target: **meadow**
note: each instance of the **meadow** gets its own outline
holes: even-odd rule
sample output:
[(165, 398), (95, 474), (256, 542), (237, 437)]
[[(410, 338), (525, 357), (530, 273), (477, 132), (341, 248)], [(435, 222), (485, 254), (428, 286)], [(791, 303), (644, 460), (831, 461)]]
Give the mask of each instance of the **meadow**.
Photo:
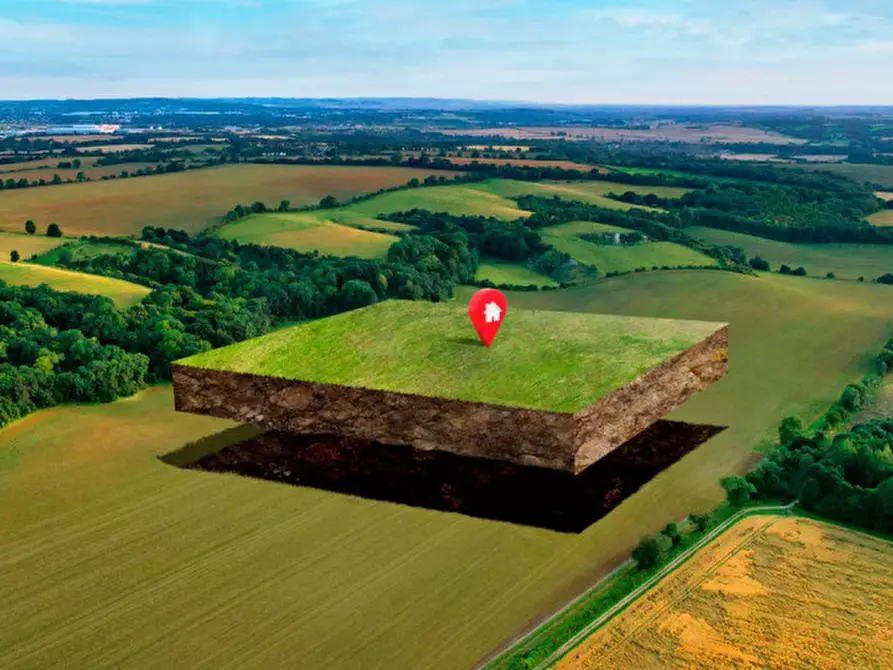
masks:
[(430, 171), (394, 167), (308, 166), (239, 164), (155, 176), (25, 189), (0, 193), (0, 230), (20, 231), (25, 219), (33, 219), (42, 231), (48, 223), (57, 223), (68, 235), (136, 235), (147, 225), (178, 228), (194, 233), (211, 224), (238, 203), (247, 204), (259, 200), (275, 207), (282, 199), (290, 200), (293, 206), (311, 205), (329, 193), (340, 199), (346, 199), (363, 193), (406, 183), (411, 178), (424, 178)]
[(877, 184), (889, 190), (893, 190), (893, 165), (863, 164), (840, 163), (838, 164), (827, 164), (804, 166), (802, 169), (827, 171), (843, 175), (858, 182), (869, 182)]
[(631, 232), (627, 229), (598, 223), (580, 221), (545, 228), (540, 231), (543, 240), (580, 262), (589, 265), (595, 265), (601, 273), (634, 271), (639, 268), (690, 266), (694, 265), (713, 266), (719, 265), (716, 260), (687, 247), (672, 242), (646, 242), (631, 246), (618, 246), (600, 245), (578, 237), (579, 234)]
[(26, 260), (35, 254), (39, 255), (71, 241), (64, 238), (55, 238), (47, 237), (41, 234), (11, 233), (0, 231), (0, 260), (9, 260), (11, 251), (15, 250), (19, 252), (21, 259)]
[[(233, 425), (226, 422), (173, 412), (170, 387), (160, 387), (110, 405), (57, 408), (39, 412), (0, 431), (0, 592), (5, 616), (0, 619), (0, 667), (43, 668), (64, 657), (70, 665), (97, 667), (193, 667), (200, 664), (262, 668), (293, 663), (316, 668), (353, 666), (450, 668), (467, 667), (605, 574), (626, 557), (642, 535), (694, 511), (710, 510), (723, 496), (718, 478), (743, 469), (755, 459), (752, 449), (787, 413), (810, 417), (825, 409), (846, 383), (862, 375), (889, 333), (893, 310), (887, 286), (775, 276), (751, 277), (721, 272), (681, 271), (627, 275), (589, 286), (541, 293), (507, 293), (508, 306), (730, 321), (730, 374), (668, 417), (731, 426), (643, 487), (613, 512), (580, 534), (560, 533), (238, 477), (181, 470), (161, 463), (156, 457)], [(474, 289), (461, 289), (457, 300), (466, 300)]]
[(829, 272), (833, 272), (837, 278), (855, 280), (862, 275), (867, 281), (889, 272), (893, 273), (893, 246), (864, 244), (798, 244), (782, 242), (734, 232), (709, 228), (698, 227), (685, 230), (693, 237), (712, 244), (737, 246), (745, 249), (748, 258), (758, 256), (769, 262), (774, 272), (784, 263), (793, 268), (803, 266), (811, 276), (823, 277)]
[(478, 270), (474, 278), (481, 280), (488, 280), (498, 285), (503, 284), (525, 286), (529, 285), (546, 286), (557, 286), (558, 284), (547, 276), (519, 264), (486, 260), (479, 263)]
[(661, 667), (760, 668), (771, 667), (881, 667), (893, 654), (893, 546), (890, 542), (826, 523), (798, 517), (756, 516), (739, 521), (591, 636), (555, 666), (561, 670)]
[(45, 283), (57, 291), (75, 291), (81, 293), (102, 295), (111, 299), (116, 306), (123, 309), (136, 303), (149, 293), (150, 289), (127, 281), (23, 262), (13, 263), (6, 261), (0, 261), (0, 279), (11, 285), (37, 286)]

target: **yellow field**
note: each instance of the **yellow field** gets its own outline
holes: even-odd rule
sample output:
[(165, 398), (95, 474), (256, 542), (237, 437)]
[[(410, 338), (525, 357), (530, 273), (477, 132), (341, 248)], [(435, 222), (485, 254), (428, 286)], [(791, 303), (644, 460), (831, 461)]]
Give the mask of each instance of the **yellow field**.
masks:
[(12, 285), (38, 286), (45, 283), (57, 291), (74, 291), (87, 294), (95, 294), (107, 296), (120, 308), (126, 308), (136, 303), (151, 291), (148, 288), (118, 279), (87, 274), (73, 271), (21, 262), (15, 263), (0, 260), (0, 279)]
[(329, 193), (342, 200), (364, 193), (403, 184), (413, 177), (422, 179), (432, 172), (420, 169), (379, 167), (273, 165), (241, 164), (147, 177), (16, 190), (0, 194), (0, 230), (19, 231), (25, 219), (32, 218), (42, 230), (49, 223), (58, 223), (67, 235), (134, 235), (148, 225), (180, 228), (192, 232), (197, 232), (218, 219), (236, 204), (249, 204), (257, 199), (276, 206), (282, 198), (290, 200), (293, 206), (313, 204)]
[(893, 543), (809, 519), (757, 516), (740, 521), (599, 630), (555, 666), (564, 670), (651, 668), (872, 668), (888, 667), (893, 655)]
[(884, 209), (868, 217), (869, 223), (876, 226), (893, 226), (893, 209)]
[(893, 192), (887, 191), (880, 191), (875, 193), (875, 196), (884, 200), (893, 200)]
[(98, 150), (103, 153), (108, 153), (129, 151), (146, 149), (150, 149), (154, 146), (150, 144), (111, 144), (109, 145), (95, 145), (87, 147), (78, 147), (77, 151), (82, 152), (93, 152)]
[(0, 261), (9, 260), (10, 252), (14, 250), (18, 251), (22, 260), (28, 260), (33, 254), (41, 254), (72, 240), (61, 238), (50, 238), (38, 233), (31, 235), (24, 233), (9, 233), (0, 231)]

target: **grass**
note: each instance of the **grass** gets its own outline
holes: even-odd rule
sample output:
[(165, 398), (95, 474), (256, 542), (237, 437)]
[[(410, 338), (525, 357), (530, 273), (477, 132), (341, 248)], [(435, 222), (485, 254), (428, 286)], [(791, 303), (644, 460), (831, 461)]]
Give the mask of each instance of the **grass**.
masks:
[(710, 244), (729, 245), (744, 248), (748, 257), (759, 256), (768, 261), (773, 270), (777, 270), (784, 263), (793, 268), (803, 266), (810, 275), (823, 277), (829, 272), (834, 272), (837, 278), (856, 279), (862, 275), (867, 280), (872, 280), (885, 273), (893, 271), (893, 246), (862, 244), (798, 244), (775, 241), (744, 234), (710, 228), (696, 227), (685, 231), (693, 236)]
[(720, 326), (715, 323), (560, 313), (510, 309), (494, 345), (488, 349), (476, 341), (465, 306), (391, 300), (381, 304), (319, 320), (178, 361), (184, 365), (404, 393), (557, 412), (576, 412), (706, 338)]
[(755, 516), (739, 521), (590, 637), (555, 666), (560, 669), (708, 666), (715, 668), (814, 666), (819, 667), (872, 667), (893, 653), (893, 552), (888, 541), (806, 518), (769, 516)]
[(0, 279), (11, 285), (37, 286), (45, 283), (57, 291), (73, 291), (88, 294), (102, 295), (110, 298), (118, 308), (126, 308), (138, 302), (151, 291), (148, 288), (122, 280), (21, 262), (15, 263), (0, 261)]
[(33, 219), (42, 231), (50, 223), (58, 223), (67, 235), (137, 235), (145, 225), (175, 227), (194, 233), (211, 224), (237, 203), (248, 204), (258, 199), (272, 206), (287, 198), (295, 206), (314, 204), (329, 193), (342, 200), (381, 188), (401, 185), (413, 177), (422, 179), (432, 172), (419, 169), (381, 167), (277, 165), (239, 164), (154, 176), (6, 191), (0, 199), (0, 230), (19, 231), (27, 218)]
[(578, 234), (597, 233), (630, 232), (625, 229), (598, 223), (584, 222), (571, 222), (564, 224), (545, 228), (540, 231), (543, 240), (580, 262), (589, 265), (595, 265), (601, 273), (633, 271), (638, 268), (667, 267), (698, 265), (713, 266), (719, 265), (716, 260), (682, 245), (668, 242), (648, 242), (626, 247), (601, 245), (581, 239)]
[(363, 258), (384, 258), (388, 249), (398, 238), (391, 235), (367, 231), (329, 221), (315, 212), (303, 213), (269, 213), (250, 216), (235, 223), (226, 225), (217, 231), (218, 235), (226, 239), (237, 239), (241, 242), (284, 247), (306, 252), (313, 251), (336, 256), (357, 256)]
[(9, 260), (11, 251), (15, 250), (19, 252), (21, 259), (26, 260), (35, 254), (39, 255), (71, 241), (64, 238), (52, 238), (37, 234), (31, 235), (24, 233), (14, 233), (0, 232), (0, 260)]
[(825, 164), (810, 166), (803, 166), (803, 169), (815, 171), (821, 170), (837, 173), (859, 182), (868, 182), (875, 183), (887, 189), (893, 190), (893, 165), (838, 163), (840, 164)]
[(556, 195), (565, 200), (573, 200), (593, 204), (610, 209), (624, 209), (636, 208), (654, 211), (653, 208), (636, 206), (605, 197), (610, 192), (621, 194), (628, 191), (644, 194), (652, 193), (665, 197), (679, 197), (690, 189), (656, 186), (638, 186), (614, 182), (596, 181), (561, 182), (529, 182), (499, 179), (493, 179), (478, 185), (479, 189), (504, 197), (510, 198), (525, 195), (535, 195), (548, 198)]
[(63, 253), (68, 254), (71, 260), (84, 260), (104, 255), (132, 256), (135, 248), (119, 244), (79, 239), (73, 241), (69, 240), (67, 244), (52, 249), (40, 255), (34, 262), (41, 265), (52, 266), (57, 265)]
[(71, 666), (127, 668), (214, 665), (265, 668), (299, 661), (305, 667), (367, 667), (448, 669), (472, 666), (490, 651), (603, 576), (627, 556), (642, 535), (695, 511), (710, 509), (724, 496), (718, 478), (740, 470), (753, 460), (752, 445), (772, 432), (785, 414), (812, 416), (838, 397), (841, 388), (864, 372), (889, 333), (893, 311), (887, 287), (774, 276), (755, 278), (720, 272), (683, 271), (625, 276), (585, 287), (540, 293), (508, 293), (509, 306), (731, 321), (730, 375), (671, 414), (671, 418), (731, 426), (655, 479), (606, 517), (577, 536), (232, 476), (186, 471), (162, 464), (156, 457), (234, 424), (174, 411), (171, 390), (166, 386), (111, 405), (58, 408), (39, 412), (0, 431), (0, 594), (5, 608), (0, 623), (0, 667), (45, 668), (64, 658)]
[(490, 261), (480, 262), (475, 278), (479, 280), (488, 280), (496, 284), (520, 285), (557, 286), (557, 283), (546, 276), (517, 263)]

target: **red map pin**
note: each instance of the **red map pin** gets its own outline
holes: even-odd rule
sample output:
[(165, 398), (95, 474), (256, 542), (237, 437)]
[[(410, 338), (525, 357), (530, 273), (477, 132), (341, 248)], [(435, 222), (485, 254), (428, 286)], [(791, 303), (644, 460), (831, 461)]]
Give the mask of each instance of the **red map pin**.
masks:
[(505, 296), (498, 289), (486, 288), (480, 290), (473, 295), (469, 305), (469, 316), (481, 340), (485, 346), (490, 347), (505, 317), (507, 310), (507, 304)]

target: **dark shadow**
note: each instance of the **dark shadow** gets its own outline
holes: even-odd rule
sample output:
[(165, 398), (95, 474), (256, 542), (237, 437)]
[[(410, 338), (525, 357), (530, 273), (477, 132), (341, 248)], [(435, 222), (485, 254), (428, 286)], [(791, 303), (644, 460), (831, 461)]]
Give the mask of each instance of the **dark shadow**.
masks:
[[(664, 470), (724, 428), (661, 420), (578, 475), (551, 470), (508, 463), (331, 436), (302, 436), (248, 427), (234, 428), (163, 457), (164, 462), (191, 469), (225, 472), (408, 505), (579, 534)], [(256, 432), (244, 441), (232, 444), (238, 430)]]
[(459, 338), (445, 338), (449, 341), (453, 343), (468, 346), (475, 346), (484, 347), (483, 343), (478, 339), (467, 337), (463, 337)]

